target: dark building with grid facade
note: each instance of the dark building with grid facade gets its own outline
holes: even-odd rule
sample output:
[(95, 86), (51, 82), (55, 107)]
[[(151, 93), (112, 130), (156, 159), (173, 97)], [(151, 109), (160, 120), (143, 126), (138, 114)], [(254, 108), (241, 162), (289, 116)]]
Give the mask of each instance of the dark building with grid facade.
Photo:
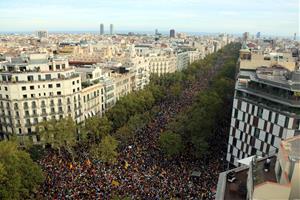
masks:
[[(255, 69), (240, 69), (237, 76), (231, 123), (226, 160), (238, 167), (238, 160), (254, 155), (263, 156), (277, 154), (281, 140), (292, 137), (300, 134), (300, 71), (297, 71), (296, 62), (295, 63), (295, 70), (291, 71), (281, 65), (274, 63), (269, 66), (258, 67)], [(243, 59), (251, 59), (251, 52), (243, 49), (242, 54), (248, 54), (248, 56), (243, 55)]]

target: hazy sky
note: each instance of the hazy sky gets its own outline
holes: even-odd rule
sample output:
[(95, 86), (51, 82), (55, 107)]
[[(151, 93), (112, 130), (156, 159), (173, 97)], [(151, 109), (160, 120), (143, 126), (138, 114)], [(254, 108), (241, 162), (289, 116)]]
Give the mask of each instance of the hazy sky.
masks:
[(218, 32), (239, 33), (247, 31), (251, 33), (255, 33), (259, 31), (263, 34), (282, 35), (291, 35), (295, 32), (299, 33), (299, 0), (190, 0), (0, 0), (0, 32), (13, 31), (33, 31), (39, 29), (46, 29), (50, 31), (99, 31), (99, 23), (104, 23), (107, 31), (110, 23), (114, 24), (117, 32), (121, 30), (132, 31), (151, 31), (157, 28), (161, 31), (167, 31), (173, 27), (176, 31), (195, 32)]

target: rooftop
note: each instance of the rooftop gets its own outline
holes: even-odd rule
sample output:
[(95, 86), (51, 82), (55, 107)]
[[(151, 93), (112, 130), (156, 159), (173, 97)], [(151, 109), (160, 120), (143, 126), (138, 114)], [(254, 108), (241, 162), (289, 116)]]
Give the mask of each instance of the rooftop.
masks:
[[(232, 200), (242, 200), (246, 199), (247, 195), (247, 186), (248, 176), (250, 167), (245, 165), (243, 165), (243, 166), (227, 171), (221, 173), (219, 177), (216, 200), (217, 199)], [(268, 158), (271, 160), (270, 171), (266, 172), (264, 170), (264, 164), (267, 158), (267, 157), (259, 159), (258, 160), (255, 166), (255, 168), (253, 168), (253, 187), (261, 183), (268, 181), (272, 182), (276, 182), (275, 167), (276, 160), (276, 156), (272, 156)], [(234, 172), (236, 180), (232, 182), (228, 181), (227, 176), (228, 172)]]
[(300, 90), (300, 71), (292, 71), (292, 72), (281, 66), (275, 65), (272, 67), (259, 67), (254, 71), (242, 70), (238, 73), (240, 78), (245, 78), (258, 82), (262, 82), (266, 84), (294, 91)]

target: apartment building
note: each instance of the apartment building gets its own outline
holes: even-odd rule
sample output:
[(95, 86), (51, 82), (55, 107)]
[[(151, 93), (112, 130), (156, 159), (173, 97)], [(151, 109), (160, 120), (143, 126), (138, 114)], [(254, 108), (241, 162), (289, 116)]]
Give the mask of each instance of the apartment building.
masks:
[(295, 58), (287, 57), (280, 53), (264, 54), (259, 55), (252, 52), (244, 46), (240, 51), (239, 70), (236, 82), (229, 139), (226, 160), (236, 166), (240, 165), (238, 160), (254, 155), (258, 155), (263, 156), (278, 152), (280, 145), (280, 141), (300, 134), (300, 72), (296, 66)]
[(80, 95), (81, 87), (81, 80), (74, 68), (69, 65), (66, 59), (55, 57), (48, 58), (47, 54), (31, 54), (30, 56), (17, 58), (1, 64), (0, 79), (1, 84), (0, 89), (0, 118), (1, 122), (0, 127), (0, 132), (4, 135), (15, 133), (18, 134), (30, 134), (35, 131), (35, 125), (43, 120), (55, 119), (59, 119), (64, 117), (71, 116), (75, 121), (79, 122), (81, 113)]
[(168, 54), (150, 54), (147, 58), (149, 61), (149, 69), (150, 73), (156, 74), (159, 76), (169, 73), (174, 73), (176, 70), (176, 56), (175, 56), (171, 54), (167, 55)]
[(280, 142), (278, 154), (275, 154), (261, 158), (254, 156), (250, 158), (248, 164), (220, 173), (217, 186), (216, 199), (223, 200), (229, 200), (233, 199), (240, 200), (253, 200), (276, 199), (284, 199), (289, 200), (300, 199), (300, 145), (300, 136), (295, 136)]

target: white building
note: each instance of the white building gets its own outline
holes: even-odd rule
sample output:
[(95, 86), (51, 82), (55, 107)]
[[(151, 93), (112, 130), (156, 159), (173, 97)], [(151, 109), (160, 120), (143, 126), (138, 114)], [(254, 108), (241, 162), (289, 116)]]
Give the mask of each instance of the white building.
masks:
[(59, 119), (64, 117), (71, 116), (75, 121), (79, 122), (81, 113), (80, 93), (81, 89), (81, 80), (74, 68), (69, 65), (67, 60), (53, 57), (48, 59), (47, 54), (34, 54), (24, 58), (13, 59), (12, 61), (1, 66), (0, 79), (1, 83), (0, 92), (0, 105), (1, 119), (0, 131), (6, 134), (10, 134), (14, 133), (19, 134), (29, 134), (35, 131), (34, 125), (44, 120), (55, 119)]

